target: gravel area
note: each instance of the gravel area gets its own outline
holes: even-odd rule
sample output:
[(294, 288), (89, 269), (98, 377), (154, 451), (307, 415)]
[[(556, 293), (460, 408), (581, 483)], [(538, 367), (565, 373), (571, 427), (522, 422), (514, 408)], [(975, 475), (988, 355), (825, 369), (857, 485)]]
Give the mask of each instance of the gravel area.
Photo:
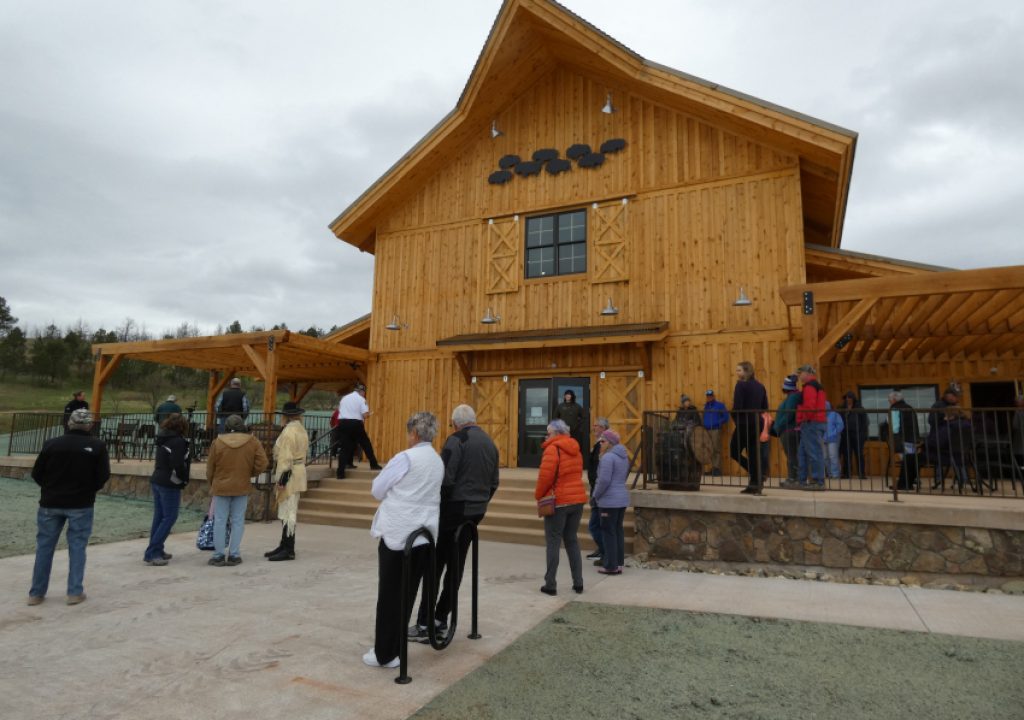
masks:
[[(36, 518), (39, 498), (39, 487), (33, 482), (0, 477), (0, 524), (5, 530), (0, 536), (0, 558), (35, 553)], [(90, 545), (144, 537), (148, 536), (152, 520), (152, 505), (149, 501), (98, 495), (95, 508), (93, 532), (90, 541)], [(203, 517), (203, 513), (182, 507), (173, 532), (197, 531)], [(66, 547), (63, 536), (58, 548)]]
[(919, 717), (937, 720), (972, 718), (1020, 720), (1024, 697), (1017, 673), (1024, 663), (1024, 643), (809, 623), (572, 602), (520, 638), (486, 664), (438, 696), (412, 717), (419, 719), (534, 720), (545, 717), (604, 718), (649, 720), (687, 718), (859, 720), (868, 718)]

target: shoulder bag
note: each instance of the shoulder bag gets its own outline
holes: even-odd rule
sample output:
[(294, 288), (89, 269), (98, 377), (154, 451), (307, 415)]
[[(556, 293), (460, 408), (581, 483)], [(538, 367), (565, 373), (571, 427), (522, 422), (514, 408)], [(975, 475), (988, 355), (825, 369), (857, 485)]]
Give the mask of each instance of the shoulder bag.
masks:
[(556, 463), (555, 477), (549, 494), (537, 500), (537, 509), (538, 517), (546, 517), (555, 515), (555, 488), (557, 484), (560, 461), (560, 450), (556, 449), (558, 455), (558, 459)]

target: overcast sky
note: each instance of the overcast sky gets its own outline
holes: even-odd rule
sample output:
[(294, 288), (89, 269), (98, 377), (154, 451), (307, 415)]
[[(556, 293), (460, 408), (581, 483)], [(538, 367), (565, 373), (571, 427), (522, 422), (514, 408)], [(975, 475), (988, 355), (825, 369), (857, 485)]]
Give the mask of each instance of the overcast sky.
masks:
[[(27, 330), (51, 322), (113, 328), (130, 316), (157, 335), (188, 321), (207, 333), (236, 319), (245, 327), (285, 322), (293, 329), (344, 323), (370, 310), (373, 258), (335, 240), (326, 225), (454, 107), (500, 7), (499, 0), (320, 0), (268, 1), (7, 0), (0, 6), (0, 292)], [(961, 268), (1024, 263), (1021, 215), (1024, 193), (1024, 4), (1016, 0), (890, 0), (804, 1), (567, 0), (564, 5), (646, 58), (860, 133), (842, 248)]]

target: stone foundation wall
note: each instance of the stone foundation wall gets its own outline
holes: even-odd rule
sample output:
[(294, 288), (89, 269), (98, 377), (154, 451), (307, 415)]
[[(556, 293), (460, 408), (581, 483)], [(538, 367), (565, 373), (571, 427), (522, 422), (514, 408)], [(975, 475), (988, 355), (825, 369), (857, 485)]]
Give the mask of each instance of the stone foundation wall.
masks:
[[(119, 473), (112, 473), (111, 477), (99, 494), (105, 495), (143, 499), (151, 499), (151, 490), (149, 476)], [(205, 513), (210, 505), (210, 483), (204, 479), (193, 479), (182, 489), (181, 506), (197, 510)], [(276, 500), (272, 491), (270, 495), (269, 511), (267, 509), (267, 494), (254, 488), (250, 491), (246, 514), (247, 520), (254, 521), (263, 520), (265, 511), (269, 519), (276, 519)], [(0, 458), (0, 475), (31, 481), (31, 468), (3, 464)]]
[(1021, 577), (1024, 566), (1024, 532), (1013, 530), (910, 524), (886, 522), (697, 511), (677, 509), (638, 507), (635, 512), (634, 551), (651, 557), (714, 563), (728, 563), (834, 569), (847, 576), (870, 575), (874, 572), (953, 576), (983, 576), (993, 578)]

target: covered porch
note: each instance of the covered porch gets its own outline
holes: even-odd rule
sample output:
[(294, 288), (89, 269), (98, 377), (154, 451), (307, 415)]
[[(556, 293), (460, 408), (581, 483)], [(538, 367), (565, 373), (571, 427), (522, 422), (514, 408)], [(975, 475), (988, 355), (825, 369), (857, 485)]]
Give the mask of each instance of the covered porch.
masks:
[(127, 359), (202, 370), (209, 373), (206, 397), (206, 423), (208, 428), (213, 426), (216, 398), (233, 377), (245, 377), (265, 383), (262, 408), (265, 417), (276, 412), (276, 389), (283, 384), (288, 386), (290, 400), (300, 402), (317, 384), (349, 385), (366, 379), (366, 367), (375, 358), (366, 346), (365, 327), (370, 319), (366, 316), (325, 338), (316, 338), (285, 330), (278, 330), (178, 339), (102, 344), (92, 345), (95, 367), (92, 391), (92, 410), (101, 413), (104, 389), (119, 365)]
[(1024, 265), (973, 270), (928, 272), (918, 274), (842, 280), (781, 287), (780, 296), (800, 317), (803, 357), (817, 366), (859, 367), (906, 364), (931, 364), (937, 368), (944, 363), (988, 361), (1006, 361), (992, 374), (1019, 379), (1024, 348)]

